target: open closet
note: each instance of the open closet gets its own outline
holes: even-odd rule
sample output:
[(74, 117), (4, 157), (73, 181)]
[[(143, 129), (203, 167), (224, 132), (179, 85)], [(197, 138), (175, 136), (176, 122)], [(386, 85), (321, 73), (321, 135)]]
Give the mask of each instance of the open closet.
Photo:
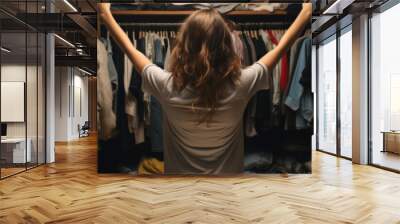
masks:
[[(311, 90), (311, 38), (306, 30), (296, 41), (291, 48), (281, 59), (270, 73), (271, 89), (257, 92), (248, 103), (243, 119), (243, 131), (245, 138), (243, 166), (244, 172), (259, 173), (311, 173), (311, 137), (313, 133), (313, 94)], [(141, 78), (128, 58), (110, 36), (106, 28), (100, 25), (100, 37), (98, 41), (98, 55), (105, 56), (98, 59), (98, 64), (108, 63), (108, 76), (102, 79), (99, 71), (98, 90), (98, 107), (99, 141), (98, 172), (126, 172), (144, 174), (161, 174), (163, 167), (163, 132), (162, 121), (164, 117), (161, 105), (156, 98), (142, 91)], [(278, 44), (281, 37), (294, 20), (301, 9), (301, 4), (255, 3), (192, 3), (136, 4), (112, 4), (113, 15), (139, 51), (151, 59), (153, 63), (167, 71), (171, 52), (174, 47), (179, 28), (185, 18), (195, 10), (214, 6), (224, 17), (232, 29), (232, 35), (235, 51), (239, 55), (242, 68), (252, 65)], [(108, 98), (103, 96), (113, 96)]]

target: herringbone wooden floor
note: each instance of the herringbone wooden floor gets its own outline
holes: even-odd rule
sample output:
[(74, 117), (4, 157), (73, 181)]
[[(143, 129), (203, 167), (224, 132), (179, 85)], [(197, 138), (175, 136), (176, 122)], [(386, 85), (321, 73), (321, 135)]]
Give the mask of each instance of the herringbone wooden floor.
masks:
[(92, 137), (80, 141), (57, 145), (57, 163), (40, 167), (7, 179), (0, 181), (0, 223), (153, 223), (362, 223), (400, 223), (400, 175), (367, 166), (353, 165), (348, 161), (317, 152), (313, 153), (313, 175), (291, 175), (287, 177), (279, 175), (228, 177), (179, 177), (164, 177), (160, 178), (148, 177), (136, 177), (124, 175), (99, 175), (96, 171), (96, 140)]

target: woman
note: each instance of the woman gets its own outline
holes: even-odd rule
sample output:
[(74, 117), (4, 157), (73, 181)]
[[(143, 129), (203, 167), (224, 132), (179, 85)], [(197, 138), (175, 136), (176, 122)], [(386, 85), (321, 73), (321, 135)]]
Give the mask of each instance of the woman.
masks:
[(272, 70), (283, 54), (288, 50), (299, 34), (310, 21), (312, 11), (311, 4), (305, 3), (301, 12), (282, 38), (278, 46), (270, 51), (257, 62), (251, 66), (241, 70), (240, 60), (235, 52), (229, 27), (220, 14), (213, 9), (197, 11), (187, 18), (181, 27), (176, 43), (171, 55), (171, 60), (169, 65), (170, 71), (165, 71), (155, 65), (135, 48), (125, 33), (112, 16), (109, 3), (101, 3), (99, 7), (99, 14), (112, 36), (134, 64), (135, 69), (142, 75), (142, 89), (153, 95), (161, 103), (164, 113), (163, 126), (165, 174), (214, 174), (241, 173), (243, 168), (244, 139), (242, 118), (248, 101), (258, 90), (269, 89), (270, 85), (268, 75), (268, 70)]

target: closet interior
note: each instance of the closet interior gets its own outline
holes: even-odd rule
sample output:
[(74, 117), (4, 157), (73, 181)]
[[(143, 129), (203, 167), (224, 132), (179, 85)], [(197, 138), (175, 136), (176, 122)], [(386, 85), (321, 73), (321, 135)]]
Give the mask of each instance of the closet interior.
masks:
[[(311, 90), (311, 38), (306, 31), (294, 44), (270, 73), (271, 89), (258, 92), (249, 102), (244, 116), (245, 152), (244, 163), (245, 171), (255, 173), (311, 173), (311, 137), (313, 133), (313, 94)], [(163, 161), (162, 108), (156, 99), (141, 90), (141, 78), (126, 55), (119, 48), (105, 28), (101, 26), (99, 43), (102, 47), (113, 63), (110, 67), (115, 67), (115, 71), (110, 73), (109, 78), (112, 94), (112, 108), (117, 118), (112, 131), (107, 131), (104, 125), (99, 133), (99, 145), (98, 168), (99, 172), (127, 172), (156, 173), (161, 170), (157, 161)], [(157, 65), (168, 71), (168, 61), (173, 48), (179, 27), (185, 18), (198, 8), (195, 4), (175, 5), (171, 4), (132, 4), (112, 4), (113, 15), (137, 48)], [(295, 19), (301, 8), (301, 4), (278, 4), (274, 7), (262, 8), (263, 4), (232, 4), (231, 8), (216, 7), (227, 20), (234, 31), (232, 36), (236, 50), (241, 59), (242, 67), (251, 65), (276, 46), (285, 31)], [(146, 160), (145, 166), (138, 166)], [(207, 4), (198, 4), (202, 7)]]

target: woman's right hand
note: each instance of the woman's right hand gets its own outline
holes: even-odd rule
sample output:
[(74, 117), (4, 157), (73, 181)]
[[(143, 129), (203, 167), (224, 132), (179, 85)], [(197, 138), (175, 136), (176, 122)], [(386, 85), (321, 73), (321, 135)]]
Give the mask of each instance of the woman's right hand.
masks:
[(306, 13), (311, 15), (312, 13), (312, 3), (304, 3), (303, 2), (302, 7), (303, 12), (307, 12)]

